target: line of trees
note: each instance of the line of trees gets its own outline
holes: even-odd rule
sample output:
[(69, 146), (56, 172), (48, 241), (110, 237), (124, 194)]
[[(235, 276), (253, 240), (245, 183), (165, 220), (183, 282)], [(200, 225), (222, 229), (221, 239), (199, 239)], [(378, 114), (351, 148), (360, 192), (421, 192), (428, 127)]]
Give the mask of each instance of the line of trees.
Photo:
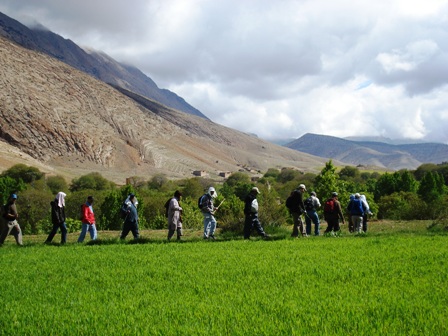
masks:
[(119, 213), (120, 206), (130, 192), (136, 193), (139, 203), (138, 207), (141, 228), (166, 229), (166, 222), (164, 204), (173, 194), (175, 190), (181, 190), (183, 194), (182, 206), (183, 210), (184, 227), (198, 229), (202, 227), (202, 216), (197, 206), (197, 200), (211, 184), (218, 190), (218, 202), (225, 200), (217, 214), (218, 224), (223, 230), (236, 231), (242, 230), (244, 218), (242, 201), (254, 184), (262, 191), (259, 196), (260, 210), (260, 218), (265, 226), (280, 226), (292, 223), (284, 203), (289, 194), (301, 183), (306, 184), (309, 193), (314, 190), (323, 202), (334, 190), (340, 194), (339, 199), (343, 207), (347, 206), (350, 194), (358, 192), (366, 195), (372, 211), (378, 219), (410, 220), (415, 219), (431, 219), (447, 227), (448, 197), (448, 163), (438, 165), (432, 164), (424, 164), (414, 171), (404, 170), (391, 173), (384, 173), (361, 171), (357, 167), (347, 166), (339, 170), (329, 160), (319, 174), (304, 173), (294, 169), (269, 169), (259, 181), (253, 182), (248, 175), (242, 172), (233, 173), (225, 182), (219, 184), (209, 179), (196, 177), (179, 180), (169, 180), (165, 175), (156, 175), (147, 181), (142, 178), (133, 178), (134, 184), (119, 187), (95, 172), (74, 179), (70, 184), (61, 176), (46, 176), (36, 168), (18, 164), (0, 174), (0, 196), (4, 204), (10, 193), (15, 192), (19, 195), (17, 203), (20, 217), (19, 221), (23, 231), (28, 234), (46, 233), (51, 229), (50, 214), (50, 202), (58, 191), (67, 192), (66, 203), (67, 225), (70, 232), (80, 231), (80, 205), (85, 202), (88, 195), (93, 195), (95, 199), (94, 209), (99, 230), (119, 230), (122, 224)]

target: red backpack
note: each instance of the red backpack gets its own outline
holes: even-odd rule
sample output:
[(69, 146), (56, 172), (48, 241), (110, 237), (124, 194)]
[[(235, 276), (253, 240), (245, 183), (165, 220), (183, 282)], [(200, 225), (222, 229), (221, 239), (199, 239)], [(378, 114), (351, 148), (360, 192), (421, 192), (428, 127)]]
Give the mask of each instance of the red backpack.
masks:
[(331, 213), (335, 213), (336, 208), (335, 201), (333, 198), (328, 198), (324, 205), (324, 213), (331, 214)]

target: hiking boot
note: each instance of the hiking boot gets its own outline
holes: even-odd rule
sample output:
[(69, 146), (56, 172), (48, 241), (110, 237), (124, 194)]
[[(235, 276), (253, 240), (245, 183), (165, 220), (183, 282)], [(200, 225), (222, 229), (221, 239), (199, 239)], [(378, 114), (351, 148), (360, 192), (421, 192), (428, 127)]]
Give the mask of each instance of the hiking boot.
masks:
[(210, 239), (215, 240), (215, 236), (214, 235), (210, 235)]

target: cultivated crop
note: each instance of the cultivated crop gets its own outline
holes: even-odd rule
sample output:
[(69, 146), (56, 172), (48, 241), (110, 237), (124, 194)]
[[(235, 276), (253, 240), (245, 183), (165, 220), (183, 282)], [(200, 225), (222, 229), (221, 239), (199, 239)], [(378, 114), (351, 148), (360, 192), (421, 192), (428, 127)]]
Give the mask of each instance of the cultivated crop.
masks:
[(329, 237), (311, 237), (307, 239), (286, 239), (266, 241), (255, 239), (251, 241), (237, 240), (206, 242), (193, 240), (180, 243), (165, 243), (150, 240), (143, 244), (130, 244), (118, 243), (93, 245), (71, 244), (64, 246), (32, 244), (20, 249), (9, 243), (0, 249), (1, 288), (0, 297), (2, 313), (0, 319), (0, 334), (7, 335), (137, 335), (312, 335), (447, 335), (448, 297), (446, 287), (448, 280), (448, 236), (428, 234), (385, 235)]

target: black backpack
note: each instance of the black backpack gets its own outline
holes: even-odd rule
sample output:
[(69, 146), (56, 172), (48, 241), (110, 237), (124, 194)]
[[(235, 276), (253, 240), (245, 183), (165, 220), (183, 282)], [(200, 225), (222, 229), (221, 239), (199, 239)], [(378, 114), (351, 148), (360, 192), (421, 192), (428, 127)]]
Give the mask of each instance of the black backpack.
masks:
[(308, 197), (310, 198), (307, 198), (304, 202), (305, 209), (311, 211), (315, 210), (313, 201), (312, 197)]
[(169, 205), (172, 198), (169, 198), (164, 205), (165, 211), (165, 215), (168, 219), (168, 215)]
[(285, 204), (289, 211), (291, 211), (295, 208), (297, 208), (298, 198), (298, 192), (300, 191), (294, 190), (286, 200), (286, 202)]
[(202, 199), (208, 194), (203, 194), (205, 195), (200, 196), (198, 200), (198, 207), (201, 211), (204, 205), (203, 204), (204, 200)]

